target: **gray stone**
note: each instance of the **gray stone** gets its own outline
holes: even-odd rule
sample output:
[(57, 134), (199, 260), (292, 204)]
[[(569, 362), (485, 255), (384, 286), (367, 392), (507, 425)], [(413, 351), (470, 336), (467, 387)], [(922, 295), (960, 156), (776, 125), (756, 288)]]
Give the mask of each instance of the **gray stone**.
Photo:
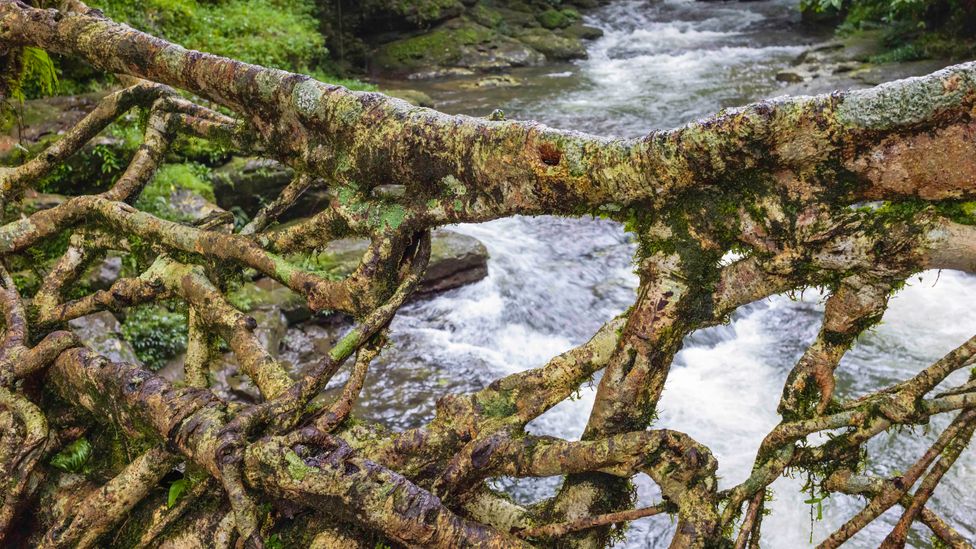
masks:
[(435, 102), (429, 95), (421, 91), (412, 89), (390, 89), (388, 90), (382, 90), (382, 93), (386, 95), (404, 100), (413, 105), (422, 107), (433, 108), (435, 107)]
[(92, 266), (85, 279), (85, 281), (91, 290), (103, 290), (108, 288), (119, 278), (122, 267), (122, 257), (115, 255), (111, 255)]
[[(228, 211), (238, 208), (253, 216), (263, 205), (275, 199), (294, 176), (294, 170), (275, 161), (255, 158), (235, 157), (214, 171), (212, 178), (217, 205)], [(309, 215), (324, 208), (329, 202), (328, 195), (324, 188), (314, 186), (305, 192), (297, 203), (279, 218), (283, 221)]]
[[(426, 274), (417, 291), (418, 295), (425, 296), (476, 282), (487, 276), (488, 251), (477, 239), (448, 230), (438, 229), (433, 232), (431, 258)], [(259, 312), (270, 307), (279, 315), (292, 325), (306, 321), (313, 316), (303, 298), (288, 288), (269, 278), (262, 278), (235, 293), (235, 299), (247, 302), (252, 308), (252, 316), (257, 317)], [(362, 239), (343, 239), (334, 242), (314, 258), (321, 265), (330, 265), (329, 272), (338, 277), (346, 276), (356, 268), (369, 243)], [(258, 324), (263, 326), (265, 319), (260, 317)], [(269, 336), (269, 342), (281, 339)]]
[(107, 311), (102, 311), (69, 321), (69, 327), (86, 346), (115, 362), (127, 362), (141, 364), (130, 344), (122, 338), (120, 323), (112, 313)]

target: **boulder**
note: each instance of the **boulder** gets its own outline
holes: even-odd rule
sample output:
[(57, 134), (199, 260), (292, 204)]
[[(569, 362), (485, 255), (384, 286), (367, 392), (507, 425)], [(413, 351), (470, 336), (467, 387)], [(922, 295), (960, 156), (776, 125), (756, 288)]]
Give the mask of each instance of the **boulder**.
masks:
[(518, 87), (522, 85), (521, 81), (510, 75), (503, 74), (499, 75), (491, 75), (472, 82), (462, 82), (457, 86), (462, 89), (480, 89), (491, 88)]
[[(431, 258), (426, 274), (417, 291), (418, 296), (426, 296), (476, 282), (488, 275), (487, 265), (488, 253), (484, 245), (475, 238), (444, 229), (433, 231)], [(313, 315), (303, 298), (288, 288), (269, 278), (262, 278), (236, 292), (233, 296), (234, 301), (256, 312), (271, 306), (281, 314), (288, 324), (294, 325), (310, 319)], [(332, 243), (323, 251), (311, 258), (312, 262), (318, 264), (320, 270), (336, 277), (346, 276), (355, 269), (368, 245), (368, 241), (361, 239), (343, 239)], [(258, 319), (260, 326), (264, 319)]]
[(383, 93), (389, 96), (404, 100), (413, 105), (422, 107), (433, 108), (435, 107), (434, 100), (427, 94), (421, 91), (412, 89), (390, 89), (388, 90), (382, 90)]
[(277, 161), (243, 157), (235, 157), (224, 165), (215, 169), (212, 176), (214, 192), (218, 205), (229, 211), (236, 207), (252, 214), (258, 210), (264, 202), (277, 196), (293, 177), (293, 171)]
[[(236, 208), (252, 216), (266, 203), (276, 198), (284, 187), (292, 180), (294, 173), (292, 169), (274, 160), (243, 157), (234, 157), (230, 161), (214, 170), (212, 178), (215, 197), (219, 206), (225, 210), (232, 211)], [(305, 191), (300, 200), (279, 218), (283, 221), (309, 215), (322, 209), (328, 204), (329, 198), (324, 188), (314, 186)]]
[[(487, 276), (487, 266), (488, 252), (484, 245), (475, 238), (445, 229), (436, 229), (432, 235), (431, 258), (425, 276), (417, 290), (418, 294), (430, 294), (458, 287), (478, 281)], [(314, 259), (321, 265), (328, 265), (329, 273), (339, 277), (349, 275), (357, 266), (368, 245), (368, 241), (364, 239), (341, 239), (331, 243)]]
[(86, 346), (115, 362), (126, 362), (141, 364), (130, 344), (122, 338), (121, 326), (118, 320), (111, 312), (104, 311), (88, 315), (69, 321), (69, 327)]
[(514, 67), (538, 65), (544, 62), (544, 55), (522, 42), (476, 22), (469, 17), (458, 17), (442, 24), (428, 32), (391, 41), (381, 45), (376, 50), (370, 66), (375, 70), (386, 74), (420, 78), (440, 76), (447, 71), (458, 69), (470, 71), (492, 71)]
[(117, 255), (109, 255), (93, 265), (89, 270), (84, 280), (85, 283), (92, 291), (108, 289), (119, 277), (122, 269), (122, 258)]

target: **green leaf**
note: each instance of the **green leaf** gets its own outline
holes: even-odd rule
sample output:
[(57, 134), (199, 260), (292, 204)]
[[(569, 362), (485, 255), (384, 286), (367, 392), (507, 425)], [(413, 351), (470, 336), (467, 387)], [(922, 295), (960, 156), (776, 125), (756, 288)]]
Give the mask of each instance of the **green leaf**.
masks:
[(167, 507), (172, 508), (184, 493), (188, 487), (188, 482), (186, 478), (181, 478), (181, 479), (174, 481), (170, 486), (168, 494)]
[(80, 473), (88, 462), (92, 453), (92, 448), (89, 442), (84, 437), (71, 443), (63, 449), (51, 459), (50, 464), (55, 467), (64, 471), (72, 473)]
[(284, 545), (283, 541), (279, 534), (275, 533), (265, 540), (265, 544), (268, 549), (283, 549)]

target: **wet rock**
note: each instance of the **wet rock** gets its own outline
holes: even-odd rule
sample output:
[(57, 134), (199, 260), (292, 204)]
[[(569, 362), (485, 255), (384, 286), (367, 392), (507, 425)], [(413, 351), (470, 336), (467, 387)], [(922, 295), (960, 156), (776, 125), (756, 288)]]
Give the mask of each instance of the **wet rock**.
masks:
[(462, 82), (457, 86), (462, 89), (481, 89), (490, 88), (517, 87), (523, 84), (512, 75), (493, 75), (470, 82)]
[(119, 278), (122, 267), (122, 258), (116, 255), (112, 255), (104, 258), (91, 267), (85, 279), (86, 285), (92, 290), (103, 290), (108, 288)]
[(951, 60), (941, 59), (901, 62), (878, 62), (879, 56), (886, 51), (881, 32), (865, 31), (854, 35), (811, 46), (794, 59), (792, 68), (777, 74), (776, 79), (790, 84), (780, 91), (787, 95), (809, 95), (833, 92), (837, 90), (858, 89), (877, 85), (889, 81), (927, 74), (951, 64)]
[(412, 89), (392, 89), (390, 90), (382, 90), (382, 93), (392, 97), (402, 99), (413, 105), (422, 107), (433, 108), (436, 106), (434, 100), (427, 94), (421, 91)]
[[(24, 194), (23, 209), (25, 213), (32, 213), (37, 211), (49, 209), (63, 204), (68, 198), (64, 195), (48, 193), (42, 193), (31, 190)], [(0, 171), (1, 176), (3, 171)]]
[[(478, 239), (447, 230), (439, 229), (433, 232), (431, 259), (427, 272), (417, 291), (420, 296), (428, 295), (476, 282), (487, 276), (488, 251)], [(302, 297), (288, 288), (269, 278), (262, 278), (234, 293), (233, 297), (236, 302), (245, 304), (254, 311), (272, 307), (281, 314), (287, 323), (293, 325), (311, 319), (313, 314)], [(311, 261), (319, 266), (320, 270), (338, 278), (348, 275), (357, 267), (368, 245), (365, 239), (343, 239), (332, 243), (323, 251), (311, 257)], [(322, 321), (332, 318), (327, 313), (317, 318)], [(259, 326), (263, 324), (263, 319), (258, 319)]]
[(796, 71), (779, 71), (775, 76), (775, 80), (782, 82), (787, 82), (791, 83), (802, 82), (806, 79), (803, 75)]
[(256, 212), (265, 201), (274, 197), (291, 181), (294, 173), (291, 169), (273, 160), (240, 157), (235, 157), (224, 165), (214, 170), (212, 178), (215, 195), (218, 205), (227, 210), (237, 207), (249, 213)]
[(250, 378), (241, 370), (233, 353), (225, 353), (212, 361), (209, 377), (211, 383), (210, 388), (221, 400), (251, 404), (261, 401), (260, 392)]
[(115, 362), (127, 362), (141, 364), (131, 345), (122, 338), (121, 326), (118, 320), (111, 312), (103, 311), (69, 321), (69, 327), (86, 346)]
[(578, 21), (580, 17), (579, 13), (575, 10), (571, 9), (560, 9), (550, 8), (538, 14), (536, 17), (542, 27), (552, 30), (566, 28)]
[[(487, 250), (483, 244), (475, 238), (444, 229), (438, 229), (433, 232), (432, 238), (431, 259), (424, 278), (417, 291), (420, 294), (429, 294), (458, 287), (478, 281), (487, 276)], [(330, 265), (332, 273), (338, 276), (349, 275), (357, 266), (368, 245), (367, 240), (357, 239), (341, 239), (330, 244), (318, 257), (319, 263)]]
[(258, 339), (264, 347), (273, 357), (277, 357), (280, 351), (282, 342), (289, 322), (280, 307), (275, 304), (266, 303), (268, 304), (262, 304), (248, 313), (257, 322), (257, 327), (254, 332)]
[(312, 323), (305, 323), (289, 328), (283, 340), (280, 358), (292, 371), (315, 362), (329, 352), (345, 331), (349, 329), (348, 324), (331, 324), (323, 325)]
[(197, 222), (218, 215), (227, 214), (226, 210), (211, 202), (196, 192), (186, 189), (178, 188), (171, 193), (168, 207), (181, 219), (191, 223)]
[(447, 290), (476, 282), (486, 277), (488, 273), (487, 261), (489, 256), (486, 247), (475, 238), (448, 230), (439, 229), (434, 231), (432, 240), (431, 261), (417, 293), (428, 294)]
[(588, 56), (584, 44), (577, 39), (559, 34), (543, 28), (532, 28), (517, 34), (517, 39), (545, 55), (548, 59), (556, 61), (564, 61), (576, 59), (584, 59)]
[(527, 43), (480, 24), (467, 17), (459, 17), (446, 22), (430, 32), (389, 42), (378, 47), (371, 65), (373, 70), (388, 74), (415, 77), (439, 76), (452, 69), (464, 69), (470, 71), (485, 72), (515, 67), (539, 65), (545, 61), (544, 55)]
[(592, 27), (580, 24), (572, 25), (564, 31), (565, 34), (582, 40), (594, 40), (603, 36), (605, 32), (601, 29), (596, 27)]
[[(214, 171), (212, 179), (217, 205), (227, 211), (241, 210), (249, 215), (255, 214), (263, 204), (275, 199), (286, 185), (292, 180), (294, 173), (292, 169), (274, 160), (242, 157), (235, 157)], [(297, 203), (279, 218), (283, 221), (309, 215), (320, 210), (328, 204), (329, 198), (324, 188), (314, 186), (305, 192)]]

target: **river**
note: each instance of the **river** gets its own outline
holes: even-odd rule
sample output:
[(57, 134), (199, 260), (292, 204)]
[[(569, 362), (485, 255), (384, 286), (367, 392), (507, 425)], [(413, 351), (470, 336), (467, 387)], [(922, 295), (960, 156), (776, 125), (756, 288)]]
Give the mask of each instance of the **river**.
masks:
[[(549, 358), (587, 340), (602, 324), (634, 302), (633, 243), (621, 226), (604, 220), (518, 217), (455, 228), (484, 242), (491, 254), (489, 276), (480, 282), (404, 308), (392, 325), (393, 349), (385, 352), (372, 371), (357, 412), (397, 428), (413, 427), (432, 418), (434, 400), (443, 393), (477, 390), (500, 376), (544, 364)], [(587, 23), (602, 28), (606, 35), (590, 44), (588, 59), (576, 63), (513, 71), (522, 86), (469, 89), (455, 80), (409, 83), (429, 93), (442, 111), (481, 115), (500, 107), (509, 118), (538, 120), (553, 126), (627, 137), (680, 124), (721, 109), (778, 94), (774, 75), (809, 45), (825, 38), (800, 29), (795, 2), (776, 0), (744, 3), (622, 0), (587, 14)], [(710, 448), (718, 460), (721, 487), (729, 487), (748, 476), (760, 440), (779, 420), (775, 410), (787, 373), (820, 327), (823, 296), (812, 290), (797, 296), (778, 296), (740, 309), (730, 324), (701, 331), (690, 336), (673, 364), (654, 426), (682, 430)], [(840, 397), (856, 395), (909, 376), (976, 333), (976, 277), (950, 272), (926, 272), (917, 277), (893, 298), (881, 324), (860, 339), (838, 370)], [(782, 478), (773, 485), (775, 498), (764, 524), (763, 547), (803, 547), (822, 539), (859, 509), (858, 500), (837, 494), (825, 501), (822, 520), (813, 520), (801, 488), (804, 479)], [(971, 449), (957, 463), (935, 494), (931, 505), (970, 539), (976, 538), (976, 503), (969, 492), (976, 481), (976, 453)], [(870, 469), (883, 474), (902, 469), (922, 453), (937, 433), (922, 428), (897, 435), (882, 435), (870, 445)], [(580, 435), (593, 400), (593, 387), (584, 387), (576, 400), (565, 402), (531, 424), (531, 431), (573, 439)], [(666, 515), (634, 521), (621, 547), (665, 547), (674, 525)], [(557, 480), (498, 479), (496, 484), (526, 503), (553, 493)], [(875, 547), (902, 512), (896, 507), (849, 542), (852, 547)], [(641, 505), (659, 501), (655, 486), (644, 476), (636, 480)], [(929, 532), (918, 528), (910, 544), (927, 547)], [(944, 427), (946, 417), (932, 422)]]

